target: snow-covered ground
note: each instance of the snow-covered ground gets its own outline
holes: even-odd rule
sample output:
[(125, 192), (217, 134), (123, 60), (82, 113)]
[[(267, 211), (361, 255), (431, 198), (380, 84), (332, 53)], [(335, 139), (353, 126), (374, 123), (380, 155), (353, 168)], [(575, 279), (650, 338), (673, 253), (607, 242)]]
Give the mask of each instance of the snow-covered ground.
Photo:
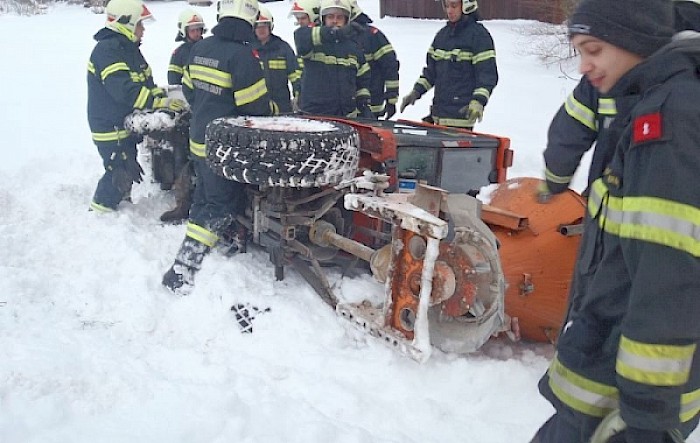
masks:
[[(103, 24), (105, 18), (79, 6), (60, 5), (37, 17), (0, 16), (4, 36), (0, 130), (3, 138), (0, 171), (0, 437), (1, 443), (86, 442), (246, 442), (265, 443), (470, 442), (483, 443), (526, 442), (553, 410), (537, 393), (536, 382), (546, 368), (551, 346), (494, 341), (472, 356), (456, 356), (435, 351), (429, 361), (420, 365), (352, 329), (326, 306), (299, 276), (290, 271), (284, 281), (278, 283), (265, 253), (258, 250), (229, 259), (215, 253), (207, 257), (191, 297), (177, 298), (161, 288), (160, 281), (184, 235), (184, 226), (161, 225), (157, 216), (173, 204), (173, 197), (149, 181), (135, 187), (132, 205), (124, 205), (117, 214), (100, 215), (86, 211), (102, 168), (86, 122), (86, 64), (94, 42), (91, 37)], [(509, 176), (540, 176), (548, 122), (576, 82), (563, 76), (558, 66), (547, 67), (523, 50), (534, 42), (521, 31), (533, 21), (486, 21), (496, 43), (501, 79), (478, 130), (510, 137), (516, 160)], [(390, 18), (380, 19), (378, 0), (360, 0), (360, 4), (392, 41), (401, 61), (401, 96), (408, 92), (421, 71), (427, 48), (443, 21)], [(176, 44), (176, 16), (188, 5), (184, 2), (149, 2), (149, 7), (158, 21), (148, 24), (142, 48), (158, 83), (165, 85), (168, 60)], [(254, 335), (241, 334), (228, 309), (233, 302), (248, 302), (273, 308), (256, 320)], [(379, 287), (369, 276), (332, 280), (345, 299), (359, 300)], [(266, 3), (275, 16), (275, 33), (292, 43), (293, 22), (287, 16), (289, 2)], [(426, 114), (431, 98), (425, 97), (399, 117), (417, 119)], [(211, 28), (215, 23), (215, 6), (198, 8)], [(575, 180), (579, 190), (585, 180), (585, 169)]]

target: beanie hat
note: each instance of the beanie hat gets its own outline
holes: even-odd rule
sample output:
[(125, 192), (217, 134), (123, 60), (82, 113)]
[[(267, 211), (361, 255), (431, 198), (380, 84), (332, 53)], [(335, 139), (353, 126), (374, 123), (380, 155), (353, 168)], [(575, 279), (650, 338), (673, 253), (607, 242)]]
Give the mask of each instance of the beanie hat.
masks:
[(685, 30), (691, 30), (700, 32), (700, 0), (677, 0), (672, 3), (674, 3), (675, 15), (675, 28), (677, 32)]
[(576, 34), (589, 35), (643, 57), (649, 56), (671, 41), (674, 31), (674, 13), (672, 2), (668, 0), (582, 0), (568, 21), (568, 29), (570, 37)]

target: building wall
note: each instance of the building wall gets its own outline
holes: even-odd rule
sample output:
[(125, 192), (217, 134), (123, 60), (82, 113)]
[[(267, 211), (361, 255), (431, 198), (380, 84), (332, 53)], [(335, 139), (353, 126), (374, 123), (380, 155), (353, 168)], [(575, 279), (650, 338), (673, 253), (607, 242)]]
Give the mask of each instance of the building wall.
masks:
[[(479, 11), (482, 19), (530, 19), (553, 23), (562, 23), (566, 18), (568, 10), (576, 0), (479, 0)], [(383, 16), (444, 19), (445, 15), (442, 6), (442, 0), (380, 0), (380, 15)]]

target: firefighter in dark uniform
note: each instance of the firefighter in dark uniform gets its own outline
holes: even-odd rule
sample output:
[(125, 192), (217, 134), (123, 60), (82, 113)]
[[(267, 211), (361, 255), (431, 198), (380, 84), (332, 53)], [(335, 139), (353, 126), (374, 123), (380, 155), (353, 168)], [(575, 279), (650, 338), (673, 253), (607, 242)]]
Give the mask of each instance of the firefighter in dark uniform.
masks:
[(665, 0), (582, 0), (568, 22), (572, 42), (581, 57), (580, 70), (603, 95), (615, 97), (640, 96), (635, 106), (631, 109), (608, 166), (590, 187), (584, 231), (571, 288), (568, 310), (550, 368), (539, 384), (540, 391), (557, 411), (537, 432), (532, 443), (653, 443), (680, 442), (696, 428), (700, 409), (700, 324), (697, 320), (700, 305), (700, 193), (695, 185), (700, 165), (700, 114), (696, 108), (700, 98), (700, 81), (696, 70), (700, 62), (700, 37), (672, 41), (674, 19), (672, 3)]
[(589, 168), (588, 185), (601, 176), (604, 169), (608, 164), (625, 123), (625, 119), (615, 120), (618, 113), (625, 117), (640, 98), (636, 95), (616, 98), (602, 96), (591, 84), (586, 77), (583, 77), (558, 111), (549, 126), (547, 147), (544, 152), (545, 168), (545, 182), (540, 186), (538, 198), (543, 203), (547, 202), (551, 197), (564, 191), (568, 188), (584, 154), (596, 141), (596, 148)]
[(389, 120), (396, 112), (396, 105), (398, 101), (399, 89), (399, 61), (392, 45), (382, 31), (371, 25), (372, 19), (365, 14), (359, 6), (356, 0), (352, 0), (352, 12), (350, 20), (360, 24), (366, 29), (359, 40), (364, 52), (365, 58), (370, 67), (370, 93), (371, 97), (370, 108), (375, 117), (384, 117)]
[(258, 14), (258, 0), (221, 0), (218, 4), (218, 23), (212, 30), (213, 35), (204, 39), (193, 47), (183, 78), (183, 91), (192, 108), (192, 115), (190, 127), (190, 153), (194, 163), (197, 180), (185, 238), (176, 256), (174, 263), (163, 277), (163, 286), (180, 295), (186, 295), (193, 289), (195, 273), (200, 269), (204, 257), (218, 241), (221, 234), (232, 222), (240, 207), (244, 194), (244, 185), (216, 175), (207, 165), (205, 159), (205, 130), (208, 123), (218, 117), (245, 115), (263, 116), (272, 115), (276, 109), (268, 94), (263, 71), (254, 48), (255, 37), (253, 26)]
[(443, 0), (443, 5), (448, 17), (448, 23), (438, 32), (429, 49), (426, 58), (426, 66), (410, 93), (402, 99), (400, 110), (402, 112), (408, 105), (412, 105), (431, 88), (435, 87), (433, 102), (430, 115), (425, 120), (440, 125), (472, 129), (476, 122), (482, 120), (484, 110), (498, 81), (495, 49), (491, 35), (479, 21), (477, 0)]
[(350, 0), (322, 0), (320, 7), (322, 26), (300, 27), (294, 33), (297, 54), (304, 59), (304, 68), (299, 106), (302, 113), (332, 116), (374, 118), (369, 106), (370, 100), (369, 84), (370, 78), (370, 70), (358, 41), (364, 31), (362, 26), (349, 20), (352, 8)]
[[(317, 26), (319, 22), (320, 0), (293, 0), (289, 16), (295, 18), (295, 24), (300, 27)], [(299, 111), (299, 95), (300, 91), (297, 91), (294, 96), (292, 103), (293, 111), (295, 113)], [(300, 71), (303, 77), (304, 61), (297, 53), (297, 60)], [(301, 86), (301, 77), (299, 83)]]
[(173, 85), (182, 85), (182, 77), (189, 58), (190, 52), (194, 44), (202, 39), (207, 30), (202, 16), (193, 10), (189, 9), (182, 12), (177, 21), (178, 31), (175, 42), (184, 42), (175, 49), (171, 57), (168, 69), (168, 84)]
[[(187, 134), (178, 133), (176, 137), (171, 137), (170, 141), (173, 148), (172, 152), (164, 151), (160, 153), (160, 165), (165, 168), (171, 168), (175, 175), (175, 179), (172, 188), (175, 194), (176, 206), (172, 209), (165, 212), (160, 216), (160, 220), (166, 222), (177, 222), (187, 218), (192, 200), (194, 175), (191, 163), (187, 160), (189, 149)], [(189, 8), (180, 14), (177, 24), (178, 32), (175, 40), (183, 43), (175, 49), (172, 55), (168, 69), (168, 84), (173, 85), (181, 85), (184, 72), (189, 59), (190, 52), (194, 44), (202, 39), (207, 30), (202, 16)]]
[[(595, 144), (593, 155), (589, 170), (587, 186), (590, 186), (593, 181), (601, 176), (605, 167), (611, 159), (615, 146), (615, 141), (619, 139), (621, 128), (630, 111), (639, 99), (639, 95), (633, 95), (617, 98), (602, 96), (584, 76), (556, 114), (549, 127), (547, 148), (544, 152), (545, 170), (545, 183), (540, 187), (538, 198), (543, 203), (548, 201), (551, 197), (564, 191), (568, 188), (584, 154)], [(692, 0), (678, 0), (673, 2), (675, 11), (675, 30), (679, 32), (685, 30), (700, 31), (700, 4)], [(622, 122), (614, 122), (617, 115), (623, 116)], [(613, 134), (604, 135), (609, 129)], [(584, 195), (589, 194), (586, 188)]]
[(143, 21), (151, 19), (151, 14), (141, 0), (111, 0), (106, 8), (106, 25), (94, 37), (97, 42), (89, 59), (87, 76), (88, 94), (87, 116), (93, 140), (103, 161), (105, 172), (99, 182), (90, 206), (91, 210), (98, 212), (111, 212), (116, 210), (119, 203), (130, 198), (132, 184), (141, 182), (142, 171), (137, 161), (137, 138), (124, 128), (124, 118), (136, 109), (159, 108), (168, 108), (181, 111), (186, 105), (183, 101), (165, 97), (164, 91), (155, 85), (150, 67), (146, 62), (139, 48), (144, 29)]
[(257, 50), (259, 57), (263, 64), (268, 90), (273, 101), (278, 105), (280, 112), (285, 113), (292, 113), (292, 106), (289, 85), (291, 83), (294, 96), (298, 95), (300, 85), (301, 71), (298, 65), (296, 56), (290, 45), (278, 36), (272, 33), (274, 26), (274, 19), (268, 9), (260, 4), (260, 12), (255, 24), (255, 33), (258, 40)]

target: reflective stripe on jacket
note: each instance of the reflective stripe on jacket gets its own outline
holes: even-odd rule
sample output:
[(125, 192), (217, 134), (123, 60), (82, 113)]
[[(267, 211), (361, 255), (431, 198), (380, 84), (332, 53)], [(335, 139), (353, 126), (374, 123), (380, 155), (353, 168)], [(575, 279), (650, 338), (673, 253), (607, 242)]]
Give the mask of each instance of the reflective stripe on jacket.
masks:
[(464, 114), (460, 114), (459, 110), (468, 105), (471, 100), (477, 100), (485, 107), (498, 81), (498, 74), (496, 62), (496, 55), (492, 38), (484, 26), (468, 14), (456, 23), (449, 23), (438, 32), (429, 49), (426, 58), (426, 66), (413, 88), (421, 96), (435, 86), (432, 111), (433, 119), (449, 119), (453, 126), (468, 126)]
[(360, 47), (356, 40), (343, 38), (333, 29), (325, 26), (316, 26), (312, 27), (301, 27), (294, 32), (297, 53), (304, 61), (300, 101), (300, 108), (305, 113), (353, 117), (357, 115), (357, 102), (369, 102), (370, 96), (369, 90), (370, 70)]
[(279, 107), (280, 112), (291, 112), (292, 108), (289, 85), (291, 82), (293, 91), (297, 93), (300, 87), (301, 71), (298, 65), (296, 56), (290, 45), (279, 37), (272, 34), (269, 41), (265, 45), (258, 44), (257, 49), (259, 57), (263, 64), (266, 81), (269, 92), (272, 99)]
[(155, 85), (150, 67), (146, 62), (137, 43), (132, 42), (125, 36), (111, 29), (103, 28), (94, 37), (97, 43), (92, 52), (88, 64), (87, 75), (88, 97), (87, 113), (89, 125), (95, 141), (119, 141), (129, 136), (124, 129), (124, 118), (135, 109), (151, 108), (155, 97), (164, 95), (163, 91)]
[(697, 423), (700, 406), (700, 354), (696, 351), (700, 336), (700, 296), (700, 193), (696, 184), (700, 163), (700, 114), (697, 110), (700, 88), (695, 68), (700, 62), (700, 39), (695, 42), (675, 42), (626, 74), (611, 91), (616, 98), (642, 93), (641, 98), (631, 111), (612, 158), (601, 177), (591, 185), (584, 233), (577, 261), (565, 326), (557, 344), (557, 355), (540, 390), (556, 407), (566, 407), (584, 416), (601, 417), (618, 405), (624, 420), (632, 427), (664, 431), (679, 428), (686, 436)]
[(242, 20), (228, 17), (220, 20), (212, 31), (212, 35), (198, 42), (191, 50), (189, 62), (183, 78), (183, 91), (192, 108), (192, 116), (190, 124), (190, 151), (194, 156), (205, 157), (205, 131), (207, 126), (213, 119), (226, 116), (254, 115), (258, 116), (271, 115), (273, 110), (259, 58), (250, 42), (255, 38), (251, 26)]
[(399, 63), (395, 50), (383, 32), (375, 27), (368, 24), (372, 22), (363, 12), (354, 20), (365, 26), (366, 32), (358, 39), (370, 69), (370, 89), (371, 101), (370, 106), (373, 113), (381, 115), (384, 111), (386, 102), (396, 105), (399, 93)]
[(174, 51), (171, 56), (170, 63), (168, 67), (168, 85), (178, 85), (182, 84), (182, 77), (189, 58), (190, 52), (195, 42), (190, 41), (186, 41), (177, 48)]

